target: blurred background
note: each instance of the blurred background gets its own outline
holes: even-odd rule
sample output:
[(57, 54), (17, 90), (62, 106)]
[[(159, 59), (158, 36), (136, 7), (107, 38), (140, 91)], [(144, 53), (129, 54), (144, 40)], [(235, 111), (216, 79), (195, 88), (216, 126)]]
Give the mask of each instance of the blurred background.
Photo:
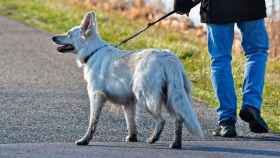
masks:
[[(104, 0), (100, 1), (96, 0), (89, 0), (91, 4), (96, 5), (103, 5), (98, 3), (104, 3), (104, 7), (109, 9), (111, 5), (112, 9), (119, 9), (124, 11), (127, 10), (131, 10), (132, 14), (130, 14), (131, 18), (146, 18), (150, 20), (154, 19), (155, 17), (168, 12), (172, 11), (174, 2), (174, 0)], [(267, 22), (268, 28), (269, 34), (270, 32), (271, 44), (270, 55), (273, 57), (280, 57), (280, 30), (279, 32), (280, 26), (280, 0), (266, 0), (268, 17)], [(188, 29), (190, 27), (194, 27), (198, 28), (198, 34), (205, 32), (205, 30), (199, 30), (201, 25), (200, 21), (200, 17), (199, 13), (200, 5), (198, 5), (190, 11), (190, 15), (186, 21), (186, 17), (178, 15), (172, 16), (178, 19), (174, 21), (169, 21), (169, 25), (172, 27), (179, 27), (180, 30)], [(234, 48), (238, 51), (241, 51), (240, 44), (240, 38), (238, 34), (237, 35)], [(84, 3), (88, 0), (78, 0)]]

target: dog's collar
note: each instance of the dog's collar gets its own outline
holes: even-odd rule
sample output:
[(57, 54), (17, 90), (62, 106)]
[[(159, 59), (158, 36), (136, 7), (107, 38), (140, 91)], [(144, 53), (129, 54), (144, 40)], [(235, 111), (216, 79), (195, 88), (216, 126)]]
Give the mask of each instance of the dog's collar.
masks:
[(100, 47), (91, 52), (88, 56), (85, 57), (84, 62), (87, 63), (90, 58), (97, 52), (102, 49), (108, 46), (109, 45), (104, 45)]

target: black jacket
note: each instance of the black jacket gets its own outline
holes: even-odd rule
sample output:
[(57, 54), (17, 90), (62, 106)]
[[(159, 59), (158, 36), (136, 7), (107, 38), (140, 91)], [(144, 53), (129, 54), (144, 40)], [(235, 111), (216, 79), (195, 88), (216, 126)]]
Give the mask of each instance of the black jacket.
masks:
[(176, 9), (185, 12), (189, 12), (191, 8), (192, 8), (201, 1), (200, 16), (201, 14), (201, 22), (206, 23), (213, 23), (218, 24), (234, 22), (242, 21), (255, 20), (260, 19), (266, 17), (266, 9), (265, 0), (175, 0), (174, 9)]

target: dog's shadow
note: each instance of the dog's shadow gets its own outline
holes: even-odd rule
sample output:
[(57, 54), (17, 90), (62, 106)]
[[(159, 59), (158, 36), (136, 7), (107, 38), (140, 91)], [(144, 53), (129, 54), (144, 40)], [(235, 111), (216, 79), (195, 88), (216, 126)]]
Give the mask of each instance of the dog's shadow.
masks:
[[(168, 143), (166, 142), (162, 142), (150, 145), (151, 144), (146, 144), (141, 142), (139, 143), (126, 143), (122, 142), (106, 143), (97, 143), (89, 145), (90, 146), (97, 148), (103, 148), (113, 150), (120, 150), (125, 151), (128, 149), (129, 151), (148, 152), (156, 150), (157, 153), (157, 151), (164, 152), (178, 152), (183, 154), (187, 151), (198, 152), (205, 152), (210, 154), (213, 153), (218, 154), (216, 153), (233, 154), (239, 154), (243, 156), (245, 155), (252, 156), (259, 156), (280, 157), (280, 149), (277, 151), (273, 150), (269, 150), (269, 148), (257, 148), (253, 149), (249, 146), (244, 148), (245, 147), (227, 147), (229, 146), (224, 147), (223, 145), (214, 145), (216, 146), (209, 145), (209, 141), (214, 141), (212, 140), (207, 140), (205, 141), (192, 141), (191, 145), (186, 142), (184, 142), (182, 150), (177, 150), (168, 148)], [(267, 141), (271, 141), (276, 144), (280, 146), (280, 137), (264, 137), (260, 138), (248, 137), (238, 137), (244, 139), (241, 141), (254, 141), (257, 143), (259, 143)], [(226, 145), (227, 141), (225, 141)], [(202, 143), (205, 142), (207, 143)]]

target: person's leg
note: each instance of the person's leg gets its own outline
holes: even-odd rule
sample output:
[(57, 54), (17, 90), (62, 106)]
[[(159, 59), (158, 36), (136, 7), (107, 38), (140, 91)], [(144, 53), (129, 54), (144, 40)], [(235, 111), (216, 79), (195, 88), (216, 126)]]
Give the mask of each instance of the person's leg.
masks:
[(257, 133), (264, 133), (268, 132), (268, 127), (266, 123), (261, 116), (261, 110), (263, 90), (265, 77), (265, 72), (268, 53), (267, 53), (269, 46), (268, 37), (265, 26), (264, 19), (259, 20), (249, 21), (243, 22), (239, 22), (238, 25), (241, 31), (242, 35), (242, 45), (245, 52), (246, 60), (244, 76), (243, 91), (243, 100), (242, 107), (239, 114), (240, 118), (245, 121), (249, 123), (250, 131)]
[(268, 37), (265, 26), (264, 19), (259, 20), (250, 21), (242, 22), (238, 22), (238, 26), (241, 31), (242, 35), (242, 46), (245, 52), (246, 60), (244, 77), (243, 90), (243, 101), (242, 108), (247, 108), (245, 107), (250, 106), (260, 111), (262, 103), (263, 88), (264, 86), (265, 72), (268, 53), (267, 53), (269, 46)]
[(218, 114), (218, 123), (221, 124), (225, 122), (232, 124), (235, 124), (236, 120), (236, 97), (234, 83), (232, 73), (231, 61), (232, 59), (232, 47), (234, 35), (234, 22), (229, 24), (218, 25), (216, 24), (208, 24), (208, 49), (211, 59), (211, 74), (212, 85), (215, 91), (217, 98), (219, 102), (219, 106), (217, 110)]

